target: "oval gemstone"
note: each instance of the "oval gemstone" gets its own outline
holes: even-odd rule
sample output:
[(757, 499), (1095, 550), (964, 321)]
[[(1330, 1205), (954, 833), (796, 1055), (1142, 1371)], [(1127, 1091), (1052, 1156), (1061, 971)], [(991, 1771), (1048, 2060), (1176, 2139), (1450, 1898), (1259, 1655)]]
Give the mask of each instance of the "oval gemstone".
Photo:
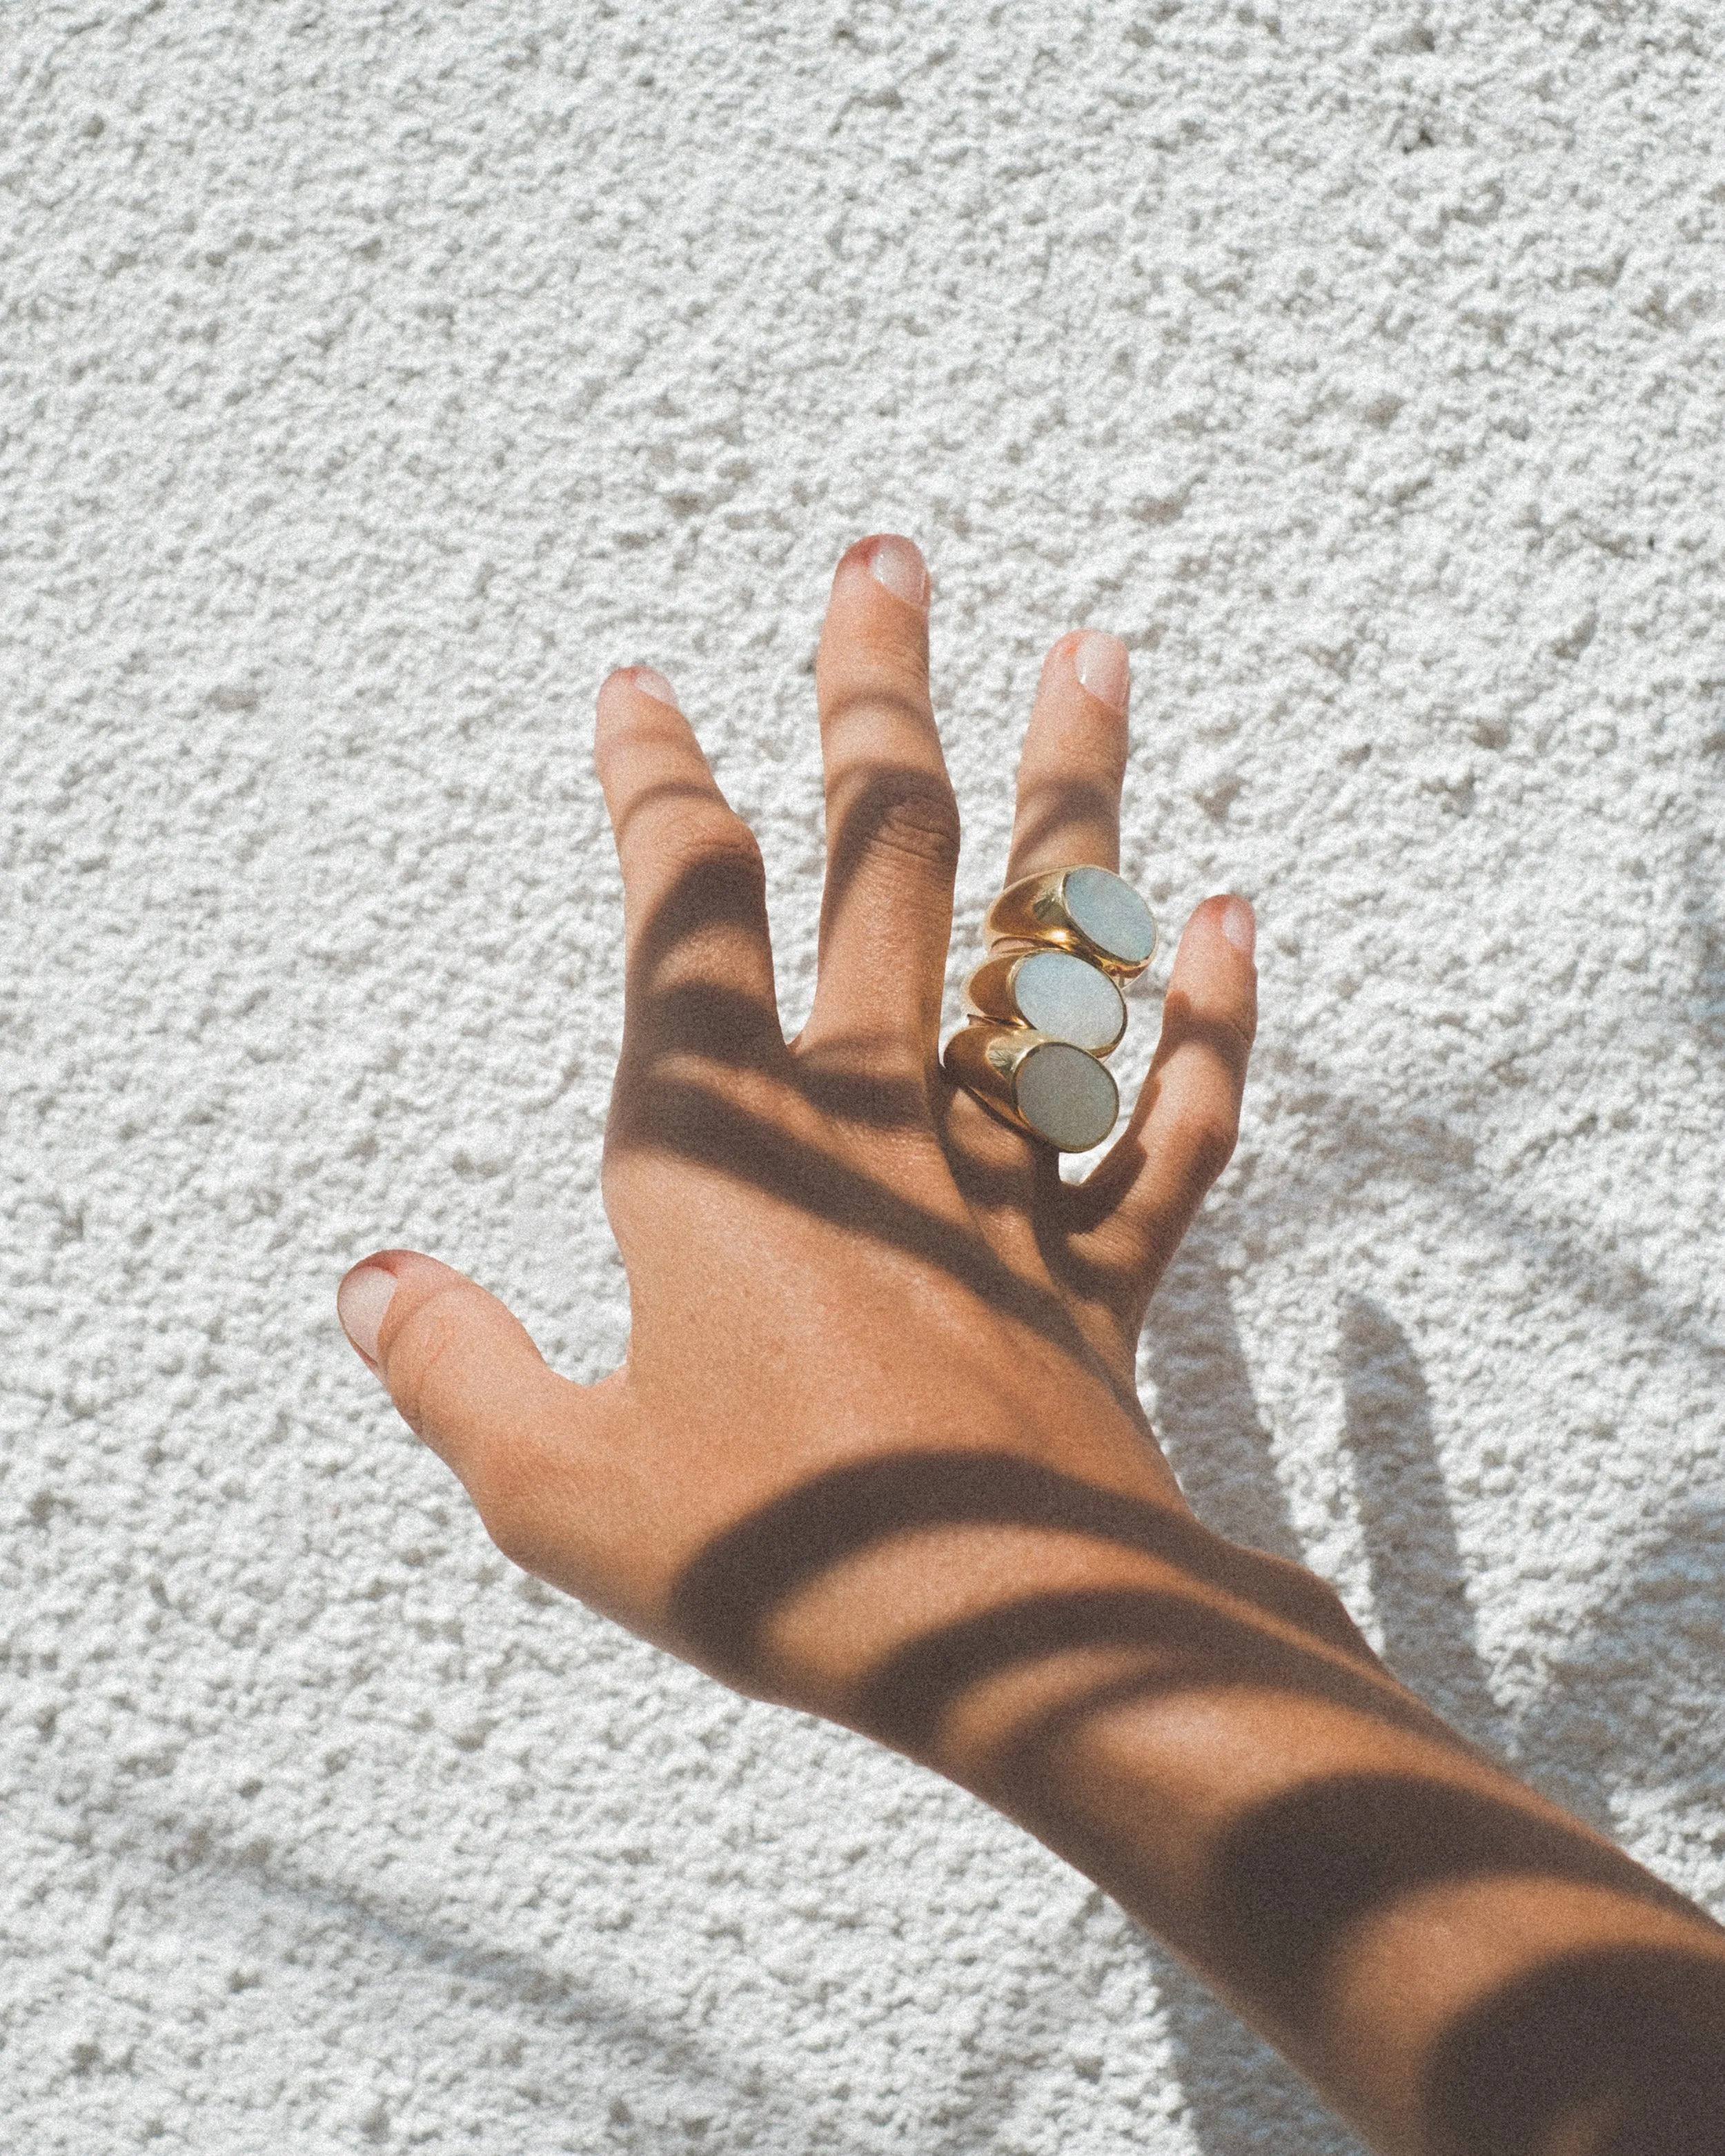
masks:
[(1096, 967), (1068, 952), (1050, 949), (1029, 954), (1019, 964), (1013, 977), (1013, 993), (1019, 1014), (1034, 1029), (1093, 1053), (1105, 1053), (1118, 1044), (1126, 1026), (1126, 1007), (1117, 985)]
[(1118, 1091), (1109, 1072), (1089, 1055), (1069, 1044), (1050, 1041), (1031, 1049), (1016, 1070), (1015, 1100), (1019, 1113), (1037, 1133), (1063, 1151), (1084, 1151), (1101, 1142), (1111, 1132), (1118, 1111)]
[(1155, 922), (1145, 901), (1122, 878), (1099, 868), (1086, 866), (1069, 870), (1064, 880), (1063, 896), (1067, 912), (1085, 936), (1105, 955), (1126, 966), (1142, 966), (1153, 953), (1156, 939)]

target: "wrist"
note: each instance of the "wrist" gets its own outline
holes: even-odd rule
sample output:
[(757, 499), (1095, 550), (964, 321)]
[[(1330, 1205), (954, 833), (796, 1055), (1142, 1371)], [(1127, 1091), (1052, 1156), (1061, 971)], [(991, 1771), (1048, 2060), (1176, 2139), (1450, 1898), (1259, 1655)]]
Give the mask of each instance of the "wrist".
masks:
[(1150, 1456), (1136, 1433), (1094, 1480), (1014, 1451), (962, 1448), (884, 1455), (809, 1480), (709, 1549), (678, 1593), (679, 1630), (701, 1648), (700, 1658), (732, 1681), (850, 1723), (1001, 1802), (1020, 1745), (1034, 1730), (1070, 1722), (1081, 1703), (1120, 1686), (1233, 1686), (1269, 1680), (1307, 1684), (1320, 1696), (1411, 1702), (1387, 1676), (1328, 1588), (1303, 1568), (1229, 1543), (1194, 1520), (1170, 1479), (1134, 1471)]

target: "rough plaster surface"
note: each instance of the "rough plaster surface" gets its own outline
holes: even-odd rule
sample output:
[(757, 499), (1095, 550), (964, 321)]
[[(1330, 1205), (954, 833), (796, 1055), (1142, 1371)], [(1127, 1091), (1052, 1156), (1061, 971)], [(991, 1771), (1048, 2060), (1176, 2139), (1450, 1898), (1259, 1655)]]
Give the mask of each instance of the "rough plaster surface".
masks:
[(1081, 1881), (960, 1795), (845, 1735), (736, 1701), (511, 1573), (338, 1339), (332, 1284), (371, 1245), (418, 1244), (504, 1291), (564, 1368), (593, 1376), (619, 1353), (627, 1306), (595, 1186), (619, 1006), (617, 882), (587, 753), (592, 691), (612, 663), (649, 658), (671, 674), (768, 851), (787, 1008), (807, 1002), (820, 852), (810, 658), (831, 562), (863, 530), (912, 531), (934, 567), (938, 692), (968, 827), (955, 980), (1000, 867), (1016, 733), (1046, 643), (1082, 621), (1127, 635), (1139, 677), (1125, 865), (1173, 919), (1227, 886), (1260, 902), (1265, 1025), (1241, 1155), (1169, 1281), (1146, 1347), (1145, 1383), (1181, 1471), (1217, 1523), (1326, 1567), (1407, 1675), (1670, 1878), (1725, 1913), (1725, 1314), (1722, 1303), (1725, 603), (1717, 475), (1725, 401), (1725, 69), (1699, 0), (860, 5), (13, 2), (0, 15), (0, 786), (4, 788), (3, 2033), (6, 2139), (19, 2152), (716, 2151), (1224, 2156), (1350, 2146), (1282, 2071)]

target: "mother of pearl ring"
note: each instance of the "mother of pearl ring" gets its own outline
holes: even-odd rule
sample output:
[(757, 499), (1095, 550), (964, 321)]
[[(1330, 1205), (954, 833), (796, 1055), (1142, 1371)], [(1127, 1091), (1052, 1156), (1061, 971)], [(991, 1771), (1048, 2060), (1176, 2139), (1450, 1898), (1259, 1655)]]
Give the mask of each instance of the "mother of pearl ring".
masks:
[(1118, 983), (1142, 973), (1154, 957), (1158, 929), (1147, 906), (1130, 886), (1108, 870), (1082, 865), (1034, 875), (1009, 885), (991, 907), (985, 927), (991, 955), (965, 984), (968, 1024), (947, 1042), (942, 1060), (949, 1075), (985, 1106), (1015, 1126), (1062, 1151), (1086, 1151), (1108, 1136), (1118, 1115), (1118, 1089), (1101, 1061), (1123, 1037), (1127, 1014)]

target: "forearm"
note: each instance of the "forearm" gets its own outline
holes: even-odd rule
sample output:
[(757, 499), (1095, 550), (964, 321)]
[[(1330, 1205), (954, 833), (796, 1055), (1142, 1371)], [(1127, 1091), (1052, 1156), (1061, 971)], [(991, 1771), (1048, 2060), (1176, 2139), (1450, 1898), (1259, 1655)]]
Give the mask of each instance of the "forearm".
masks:
[(1307, 1695), (1223, 1668), (1050, 1684), (1040, 1700), (996, 1701), (997, 1732), (957, 1765), (998, 1804), (1101, 1884), (1187, 1959), (1297, 2065), (1373, 2146), (1388, 2151), (1605, 2156), (1725, 2146), (1725, 1933), (1612, 1847), (1460, 1744), (1406, 1717)]
[(1191, 1962), (1383, 2151), (1604, 2156), (1714, 2146), (1725, 2129), (1725, 1932), (1605, 1842), (1476, 1752), (1393, 1680), (1316, 1578), (1213, 1537), (1174, 1501), (1086, 1486), (1014, 1458), (969, 1455), (878, 1462), (869, 1504), (834, 1491), (834, 1517), (870, 1520), (836, 1550), (781, 1519), (773, 1531), (806, 1558), (783, 1597), (759, 1612), (768, 1656), (794, 1656), (805, 1697), (812, 1672), (829, 1709), (934, 1766), (1023, 1823)]

